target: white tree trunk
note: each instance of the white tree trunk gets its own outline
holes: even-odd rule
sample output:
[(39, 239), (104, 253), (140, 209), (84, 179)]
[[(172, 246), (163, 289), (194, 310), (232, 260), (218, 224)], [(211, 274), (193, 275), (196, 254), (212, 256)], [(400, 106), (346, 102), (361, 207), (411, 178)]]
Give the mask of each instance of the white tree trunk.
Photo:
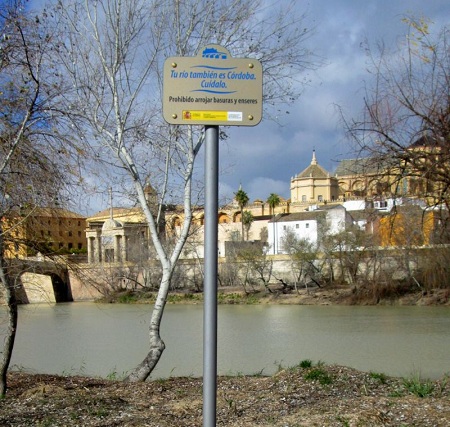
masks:
[(162, 354), (165, 349), (165, 345), (160, 336), (160, 326), (169, 289), (172, 271), (164, 269), (163, 275), (157, 297), (154, 306), (150, 321), (149, 334), (149, 349), (148, 353), (141, 363), (133, 369), (133, 371), (127, 376), (125, 380), (131, 382), (136, 382), (145, 381), (149, 376), (159, 361)]

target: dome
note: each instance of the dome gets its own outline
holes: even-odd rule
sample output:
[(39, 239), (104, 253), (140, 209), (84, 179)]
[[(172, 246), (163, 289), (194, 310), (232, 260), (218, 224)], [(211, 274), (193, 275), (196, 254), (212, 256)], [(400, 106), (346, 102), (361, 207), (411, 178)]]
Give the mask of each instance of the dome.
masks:
[(302, 178), (325, 178), (329, 177), (329, 173), (322, 167), (318, 164), (315, 154), (315, 150), (313, 150), (313, 155), (311, 163), (307, 168), (298, 174), (295, 178), (299, 179)]

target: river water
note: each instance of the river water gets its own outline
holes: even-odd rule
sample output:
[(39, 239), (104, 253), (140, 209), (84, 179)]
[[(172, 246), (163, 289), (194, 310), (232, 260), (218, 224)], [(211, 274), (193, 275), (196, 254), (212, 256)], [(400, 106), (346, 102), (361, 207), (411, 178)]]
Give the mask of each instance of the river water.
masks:
[[(218, 374), (272, 374), (281, 366), (292, 366), (305, 359), (353, 367), (357, 369), (401, 376), (419, 374), (425, 378), (439, 378), (450, 371), (450, 307), (378, 307), (254, 305), (238, 306), (220, 305), (218, 312)], [(77, 302), (64, 304), (37, 304), (21, 306), (19, 312), (19, 325), (11, 368), (34, 372), (77, 375), (122, 376), (142, 360), (148, 349), (148, 321), (151, 307), (146, 305), (131, 305), (84, 303)], [(170, 305), (166, 307), (161, 333), (167, 347), (152, 378), (202, 374), (202, 331), (203, 307), (199, 305)], [(0, 322), (0, 335), (4, 334), (4, 307)]]

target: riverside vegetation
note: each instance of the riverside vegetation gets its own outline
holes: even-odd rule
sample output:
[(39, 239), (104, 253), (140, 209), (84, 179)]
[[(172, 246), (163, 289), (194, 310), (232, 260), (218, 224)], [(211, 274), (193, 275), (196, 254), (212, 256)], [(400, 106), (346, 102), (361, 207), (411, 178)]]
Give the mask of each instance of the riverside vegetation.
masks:
[[(218, 304), (286, 304), (309, 305), (445, 305), (450, 305), (450, 288), (424, 290), (400, 283), (394, 283), (388, 286), (376, 286), (376, 285), (353, 287), (346, 285), (337, 285), (318, 288), (303, 288), (296, 291), (275, 286), (269, 293), (266, 288), (254, 288), (250, 291), (244, 290), (240, 287), (219, 287), (217, 294)], [(117, 303), (154, 303), (156, 293), (146, 290), (120, 290), (102, 297), (98, 302)], [(203, 293), (191, 290), (171, 291), (167, 299), (168, 304), (203, 304)]]

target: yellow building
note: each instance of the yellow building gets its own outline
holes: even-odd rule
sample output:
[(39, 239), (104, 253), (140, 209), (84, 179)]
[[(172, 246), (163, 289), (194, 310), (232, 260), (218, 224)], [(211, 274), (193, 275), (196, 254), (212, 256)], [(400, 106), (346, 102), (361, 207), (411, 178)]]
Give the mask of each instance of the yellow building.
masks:
[(446, 162), (440, 154), (440, 147), (433, 138), (423, 136), (416, 141), (403, 151), (407, 160), (400, 161), (396, 159), (385, 159), (382, 163), (376, 158), (345, 159), (341, 161), (336, 170), (335, 175), (339, 182), (340, 197), (348, 199), (356, 197), (370, 199), (384, 197), (400, 197), (419, 198), (431, 205), (442, 202), (442, 198), (446, 191), (446, 179), (448, 167)]
[(311, 203), (320, 203), (337, 201), (339, 197), (339, 191), (338, 180), (322, 167), (318, 163), (315, 154), (314, 150), (312, 160), (309, 166), (297, 175), (291, 179), (290, 192), (291, 190), (291, 205)]
[(335, 171), (335, 176), (338, 181), (340, 196), (342, 199), (363, 198), (379, 196), (387, 192), (388, 187), (385, 179), (385, 169), (370, 159), (346, 159), (341, 161)]
[(7, 217), (2, 218), (2, 225), (4, 233), (5, 243), (5, 256), (11, 258), (24, 258), (28, 256), (34, 256), (39, 252), (43, 254), (82, 252), (86, 250), (86, 218), (78, 214), (62, 208), (45, 208), (35, 207), (23, 211), (10, 213)]
[(446, 218), (448, 221), (448, 213), (442, 218), (442, 212), (433, 210), (425, 211), (417, 206), (399, 206), (392, 210), (389, 215), (382, 217), (379, 222), (378, 234), (380, 241), (380, 245), (385, 247), (396, 246), (420, 246), (441, 243), (448, 243), (448, 227), (441, 222)]
[[(268, 238), (267, 226), (274, 214), (291, 214), (318, 209), (322, 205), (341, 205), (350, 210), (363, 210), (361, 224), (367, 222), (367, 209), (374, 208), (372, 216), (377, 216), (380, 209), (386, 214), (394, 205), (403, 203), (399, 196), (418, 198), (419, 192), (430, 187), (417, 178), (410, 176), (401, 177), (401, 168), (395, 165), (379, 164), (373, 159), (358, 159), (342, 160), (333, 175), (319, 165), (314, 150), (310, 164), (290, 181), (290, 198), (286, 200), (280, 197), (280, 203), (272, 213), (268, 203), (257, 198), (243, 209), (252, 213), (254, 221), (245, 233), (245, 240), (259, 240), (266, 242)], [(118, 262), (131, 260), (136, 257), (132, 253), (142, 253), (142, 247), (150, 244), (151, 240), (145, 218), (140, 208), (115, 208), (111, 211), (105, 210), (88, 219), (88, 226), (87, 230), (89, 262)], [(219, 254), (225, 254), (225, 242), (241, 240), (241, 211), (237, 202), (233, 200), (218, 210), (218, 234)], [(190, 236), (184, 250), (183, 256), (192, 256), (203, 257), (204, 210), (200, 207), (193, 207), (192, 222)], [(174, 206), (166, 206), (159, 230), (169, 239), (179, 234), (184, 220), (184, 213), (182, 207)], [(381, 240), (383, 245), (394, 245), (408, 227), (402, 226), (397, 218), (397, 237), (390, 232), (388, 223), (392, 218), (380, 223)], [(428, 244), (438, 223), (434, 220), (423, 223), (425, 236), (419, 237), (415, 236), (412, 244)], [(152, 210), (157, 206), (157, 193), (147, 184), (145, 191), (148, 204)], [(378, 231), (378, 220), (370, 219), (372, 235)], [(359, 203), (358, 208), (348, 207), (353, 203)]]

